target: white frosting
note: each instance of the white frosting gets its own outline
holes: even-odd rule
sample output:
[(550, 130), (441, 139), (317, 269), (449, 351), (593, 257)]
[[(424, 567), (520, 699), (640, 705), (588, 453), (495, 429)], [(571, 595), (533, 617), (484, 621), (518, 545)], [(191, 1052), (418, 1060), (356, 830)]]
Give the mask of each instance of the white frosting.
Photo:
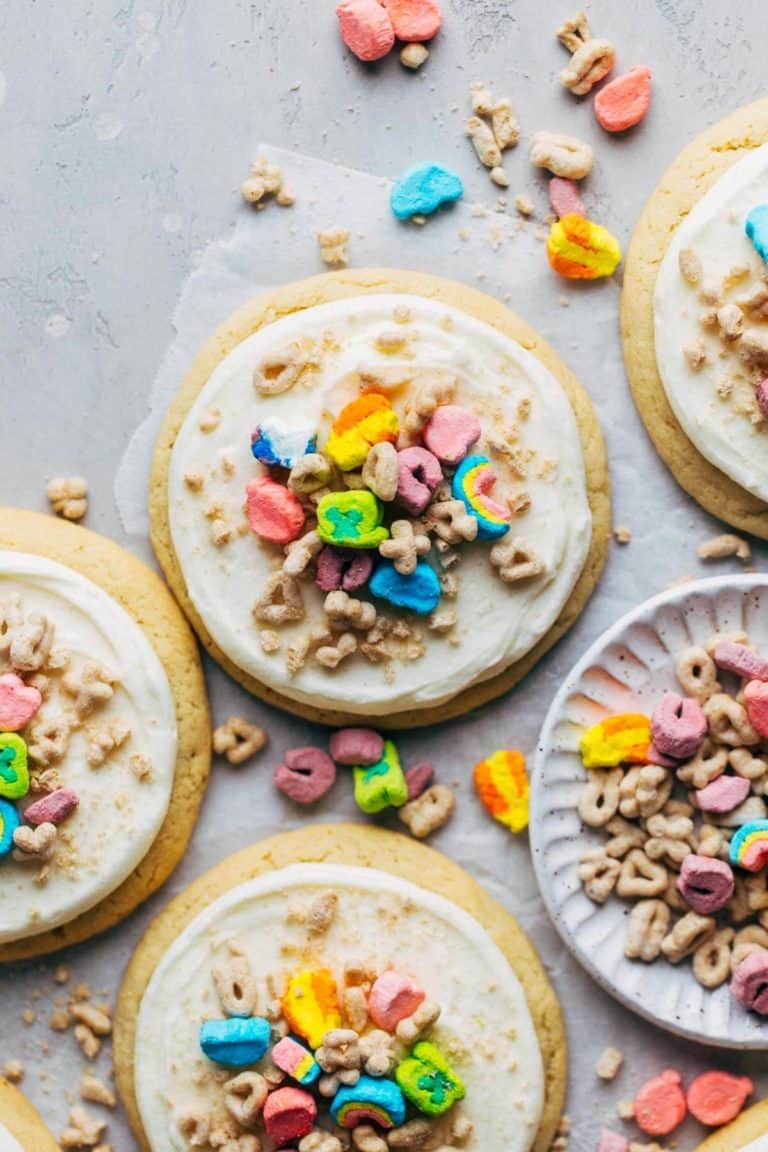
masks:
[[(112, 699), (89, 717), (86, 724), (101, 727), (117, 716), (130, 726), (130, 738), (100, 768), (91, 768), (86, 761), (87, 729), (74, 731), (63, 759), (55, 765), (63, 786), (74, 789), (80, 799), (79, 805), (61, 826), (60, 841), (45, 884), (36, 883), (37, 865), (13, 861), (9, 855), (0, 861), (0, 943), (26, 937), (60, 926), (101, 901), (130, 875), (146, 855), (166, 815), (174, 776), (176, 753), (175, 705), (163, 667), (148, 640), (133, 619), (101, 588), (69, 568), (37, 556), (3, 551), (0, 555), (0, 603), (19, 595), (25, 610), (46, 614), (55, 626), (55, 645), (72, 654), (73, 661), (96, 660), (120, 679)], [(147, 755), (153, 767), (149, 778), (140, 782), (128, 764), (133, 754)], [(22, 808), (39, 797), (31, 794), (21, 802)], [(45, 701), (39, 716), (49, 716)]]
[(766, 1133), (752, 1141), (747, 1145), (738, 1150), (738, 1152), (768, 1152), (768, 1133)]
[(25, 1152), (21, 1145), (12, 1133), (0, 1122), (0, 1152)]
[[(142, 1123), (152, 1152), (187, 1152), (174, 1119), (174, 1109), (201, 1103), (204, 1107), (221, 1102), (221, 1088), (210, 1075), (213, 1066), (201, 1054), (197, 1037), (202, 1019), (222, 1015), (211, 975), (212, 963), (228, 954), (227, 943), (234, 940), (249, 959), (254, 978), (263, 980), (271, 973), (290, 973), (291, 969), (324, 965), (340, 975), (345, 963), (365, 963), (380, 972), (391, 966), (414, 975), (443, 1011), (431, 1038), (445, 1051), (452, 1038), (459, 1040), (462, 1053), (451, 1060), (467, 1091), (459, 1110), (475, 1125), (468, 1151), (527, 1152), (536, 1135), (543, 1107), (544, 1081), (538, 1041), (521, 985), (504, 956), (479, 924), (455, 904), (391, 875), (370, 869), (301, 863), (257, 878), (232, 889), (208, 907), (175, 940), (158, 965), (141, 1001), (135, 1044), (135, 1086)], [(287, 947), (307, 948), (307, 927), (286, 921), (288, 909), (331, 889), (339, 897), (337, 912), (326, 935), (309, 946), (315, 952), (292, 962)]]
[[(271, 323), (238, 345), (215, 369), (183, 424), (172, 454), (169, 478), (169, 514), (173, 543), (191, 599), (213, 639), (236, 665), (295, 701), (372, 715), (438, 704), (472, 684), (492, 677), (530, 650), (555, 621), (577, 581), (589, 548), (591, 517), (586, 495), (582, 453), (574, 415), (559, 383), (534, 356), (490, 326), (445, 305), (419, 297), (381, 294), (321, 305)], [(202, 509), (210, 502), (219, 502), (233, 521), (241, 525), (245, 485), (262, 470), (250, 453), (250, 433), (260, 420), (277, 418), (299, 426), (323, 427), (357, 392), (345, 393), (344, 378), (358, 368), (405, 363), (424, 367), (443, 366), (457, 371), (463, 380), (456, 397), (477, 412), (486, 435), (520, 425), (519, 447), (534, 450), (524, 484), (532, 499), (530, 511), (512, 526), (512, 534), (524, 537), (548, 566), (545, 576), (513, 585), (503, 584), (490, 566), (488, 542), (463, 547), (458, 600), (441, 602), (458, 610), (458, 624), (449, 636), (426, 635), (427, 652), (422, 658), (396, 664), (394, 677), (386, 663), (372, 664), (358, 654), (331, 672), (310, 659), (296, 676), (289, 675), (283, 655), (262, 653), (251, 607), (282, 558), (282, 550), (260, 542), (250, 531), (217, 549)], [(325, 350), (310, 390), (299, 386), (278, 396), (257, 397), (252, 386), (253, 368), (297, 340), (316, 340)], [(384, 354), (374, 346), (379, 333), (393, 331), (393, 309), (407, 306), (413, 318), (402, 330), (413, 335), (407, 358)], [(499, 499), (522, 486), (503, 457), (493, 457)], [(319, 619), (323, 596), (310, 580), (301, 582), (308, 615)], [(203, 413), (219, 409), (222, 418), (216, 430), (203, 433), (198, 426)], [(205, 492), (194, 494), (184, 483), (185, 473), (201, 473), (207, 476)], [(307, 621), (280, 629), (284, 648), (308, 629)], [(530, 417), (521, 421), (517, 406), (523, 398), (531, 401)], [(225, 453), (235, 468), (228, 478), (217, 465)], [(404, 398), (392, 396), (396, 409)]]
[[(736, 265), (749, 266), (749, 276), (735, 284), (725, 299), (730, 303), (767, 272), (766, 265), (755, 250), (743, 227), (750, 210), (768, 201), (768, 146), (763, 146), (739, 161), (702, 197), (675, 232), (659, 270), (655, 291), (655, 342), (658, 370), (671, 406), (683, 430), (703, 456), (742, 487), (768, 502), (768, 426), (763, 420), (755, 424), (738, 406), (718, 398), (717, 387), (729, 379), (750, 394), (754, 391), (734, 354), (724, 361), (716, 334), (703, 329), (698, 320), (708, 306), (699, 299), (698, 292), (684, 281), (679, 269), (680, 250), (691, 249), (700, 257), (704, 270), (703, 285), (718, 285)], [(700, 338), (708, 352), (708, 362), (697, 372), (690, 367), (683, 354), (684, 347)]]

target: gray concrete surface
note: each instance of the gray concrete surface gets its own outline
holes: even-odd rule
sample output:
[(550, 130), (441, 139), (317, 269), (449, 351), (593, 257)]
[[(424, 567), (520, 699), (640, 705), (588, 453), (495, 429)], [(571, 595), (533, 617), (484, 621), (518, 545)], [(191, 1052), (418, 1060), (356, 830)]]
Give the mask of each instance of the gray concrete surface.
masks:
[[(171, 318), (183, 284), (210, 241), (230, 232), (242, 210), (236, 189), (260, 140), (391, 178), (417, 160), (440, 158), (462, 172), (470, 200), (492, 201), (491, 191), (462, 134), (468, 83), (480, 77), (514, 98), (526, 133), (546, 127), (589, 136), (599, 160), (588, 193), (592, 213), (627, 242), (637, 214), (664, 167), (697, 130), (765, 92), (765, 14), (760, 0), (595, 0), (589, 10), (596, 30), (615, 39), (622, 67), (645, 62), (654, 69), (654, 105), (646, 123), (628, 140), (607, 140), (595, 125), (588, 103), (576, 103), (555, 81), (564, 56), (552, 33), (571, 6), (563, 0), (442, 0), (446, 23), (427, 65), (418, 76), (404, 73), (395, 59), (363, 68), (340, 47), (330, 0), (163, 0), (67, 0), (62, 4), (8, 0), (0, 9), (0, 413), (4, 450), (0, 497), (6, 503), (43, 509), (46, 477), (77, 472), (88, 477), (92, 495), (88, 523), (150, 558), (146, 540), (124, 537), (113, 499), (114, 469), (147, 408), (151, 382), (173, 333)], [(613, 553), (603, 587), (569, 638), (543, 662), (522, 690), (459, 725), (402, 739), (404, 756), (433, 755), (447, 780), (460, 779), (458, 818), (435, 842), (471, 868), (532, 931), (564, 1001), (574, 1058), (569, 1109), (574, 1121), (573, 1149), (590, 1150), (618, 1100), (665, 1064), (691, 1072), (722, 1063), (762, 1074), (766, 1060), (723, 1057), (672, 1040), (620, 1009), (595, 988), (564, 951), (538, 900), (525, 844), (490, 826), (473, 801), (466, 771), (498, 738), (531, 751), (547, 700), (571, 662), (617, 613), (676, 578), (701, 572), (694, 545), (718, 526), (681, 493), (652, 452), (630, 402), (619, 358), (616, 285), (569, 291), (566, 309), (542, 259), (525, 248), (525, 261), (505, 250), (488, 276), (489, 291), (510, 290), (512, 305), (554, 342), (591, 391), (605, 423), (615, 488), (616, 520), (633, 528), (633, 544)], [(213, 707), (219, 719), (235, 708), (266, 723), (274, 750), (248, 770), (217, 768), (191, 850), (167, 888), (112, 934), (65, 957), (77, 978), (110, 995), (143, 928), (168, 897), (227, 852), (299, 819), (270, 792), (269, 769), (282, 749), (318, 734), (249, 700), (217, 670), (208, 668)], [(80, 1069), (72, 1036), (49, 1033), (53, 964), (19, 966), (0, 978), (0, 1060), (17, 1055), (28, 1065), (25, 1087), (58, 1132)], [(599, 1087), (592, 1072), (595, 1058), (608, 1042), (627, 1050), (627, 1064), (615, 1086)], [(528, 191), (543, 205), (542, 182), (531, 174), (522, 146), (509, 162), (513, 193)], [(319, 270), (312, 236), (285, 234), (297, 276)], [(438, 271), (473, 281), (476, 268), (447, 246)], [(418, 235), (407, 229), (390, 263), (419, 266)], [(110, 1119), (110, 1141), (118, 1152), (136, 1147), (120, 1112)], [(355, 817), (348, 792), (337, 788), (320, 815)], [(254, 280), (270, 281), (269, 245), (254, 250)], [(35, 1008), (39, 1021), (29, 1029), (20, 1022), (23, 1007)], [(658, 549), (660, 515), (675, 544)], [(680, 1139), (693, 1148), (701, 1132), (692, 1125)], [(359, 249), (377, 253), (373, 235)]]

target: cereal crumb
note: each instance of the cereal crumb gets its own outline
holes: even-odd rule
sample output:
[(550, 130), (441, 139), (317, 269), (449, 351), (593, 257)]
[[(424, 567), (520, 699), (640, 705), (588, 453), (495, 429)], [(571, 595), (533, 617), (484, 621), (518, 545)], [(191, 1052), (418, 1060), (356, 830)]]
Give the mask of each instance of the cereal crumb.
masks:
[(630, 528), (624, 525), (616, 525), (613, 530), (613, 534), (614, 538), (618, 544), (623, 545), (629, 544), (632, 538), (632, 533)]
[(429, 51), (423, 43), (407, 43), (402, 48), (400, 52), (400, 61), (403, 66), (412, 70), (418, 70), (425, 62), (429, 56)]
[(749, 562), (752, 557), (751, 546), (747, 540), (734, 534), (726, 533), (703, 542), (698, 546), (697, 553), (700, 559), (705, 560), (727, 558), (735, 556), (744, 563)]
[(53, 512), (58, 516), (71, 521), (79, 521), (86, 515), (88, 507), (87, 494), (87, 482), (81, 477), (59, 477), (51, 479), (48, 483), (46, 491)]
[(22, 1083), (25, 1073), (25, 1068), (22, 1062), (16, 1059), (8, 1059), (3, 1066), (3, 1076), (10, 1082), (14, 1084)]
[(595, 1069), (597, 1075), (601, 1080), (610, 1081), (614, 1080), (621, 1068), (624, 1058), (623, 1053), (619, 1050), (612, 1047), (607, 1047), (601, 1054), (596, 1064)]
[(514, 202), (515, 207), (519, 214), (524, 217), (529, 218), (534, 215), (535, 207), (530, 197), (524, 194), (520, 194), (515, 197)]
[(320, 250), (321, 258), (326, 265), (346, 266), (348, 262), (347, 252), (346, 248), (351, 236), (350, 230), (342, 227), (337, 226), (322, 230), (317, 233), (317, 240)]
[(634, 1104), (633, 1100), (622, 1100), (617, 1104), (616, 1111), (620, 1119), (627, 1121), (634, 1119)]
[(214, 730), (212, 743), (213, 751), (218, 755), (223, 755), (231, 765), (239, 765), (264, 748), (268, 741), (268, 735), (260, 726), (250, 723), (244, 717), (232, 716)]
[(101, 1080), (91, 1072), (87, 1071), (82, 1076), (79, 1087), (80, 1096), (83, 1100), (99, 1104), (109, 1108), (114, 1108), (117, 1102), (114, 1092)]

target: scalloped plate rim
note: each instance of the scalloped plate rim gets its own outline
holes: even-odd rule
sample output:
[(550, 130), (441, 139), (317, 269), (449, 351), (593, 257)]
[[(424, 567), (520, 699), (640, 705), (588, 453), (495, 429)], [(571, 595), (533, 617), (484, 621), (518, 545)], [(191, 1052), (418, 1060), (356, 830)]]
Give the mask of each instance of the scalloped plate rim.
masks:
[(662, 606), (679, 604), (696, 594), (716, 594), (726, 590), (748, 591), (757, 588), (768, 588), (768, 573), (744, 573), (697, 579), (663, 591), (643, 601), (620, 617), (598, 636), (568, 672), (549, 706), (538, 738), (531, 781), (530, 824), (530, 845), (535, 876), (542, 899), (553, 925), (571, 954), (600, 988), (630, 1011), (671, 1034), (708, 1046), (755, 1051), (768, 1051), (768, 1026), (764, 1038), (712, 1035), (655, 1014), (625, 992), (620, 985), (600, 968), (562, 919), (560, 908), (551, 888), (544, 862), (546, 848), (537, 829), (543, 826), (543, 788), (539, 786), (544, 777), (544, 761), (550, 747), (553, 729), (562, 717), (563, 706), (587, 669), (598, 661), (601, 654), (633, 625), (646, 620)]

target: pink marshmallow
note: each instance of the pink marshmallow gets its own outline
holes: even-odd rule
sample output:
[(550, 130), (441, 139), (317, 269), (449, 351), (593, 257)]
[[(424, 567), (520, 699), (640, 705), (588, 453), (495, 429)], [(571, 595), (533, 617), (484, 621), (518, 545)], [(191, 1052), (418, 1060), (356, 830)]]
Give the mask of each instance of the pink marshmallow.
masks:
[(389, 12), (375, 0), (341, 0), (335, 9), (343, 41), (352, 53), (359, 59), (365, 62), (375, 61), (387, 55), (395, 44), (395, 34)]
[(41, 706), (42, 698), (40, 691), (35, 687), (26, 685), (20, 677), (13, 673), (5, 673), (0, 678), (0, 730), (8, 732), (16, 732), (23, 728), (35, 715)]
[(337, 548), (328, 544), (319, 553), (316, 562), (316, 583), (323, 591), (328, 592), (341, 589), (351, 592), (363, 587), (369, 579), (373, 569), (373, 559), (369, 550)]
[(63, 822), (79, 804), (79, 798), (76, 792), (68, 788), (61, 788), (44, 796), (30, 804), (24, 811), (24, 819), (30, 824), (35, 826), (46, 823), (57, 825)]
[(268, 541), (281, 544), (286, 544), (296, 539), (300, 534), (305, 522), (305, 513), (298, 499), (290, 489), (264, 475), (251, 480), (246, 487), (246, 513), (251, 527), (255, 534)]
[(735, 998), (746, 1008), (764, 1016), (768, 1014), (768, 952), (761, 949), (747, 956), (736, 969), (731, 980), (731, 991)]
[(719, 859), (701, 856), (691, 853), (683, 861), (676, 887), (692, 910), (701, 915), (710, 915), (722, 909), (730, 900), (734, 890), (734, 875), (728, 863)]
[(414, 446), (398, 451), (398, 478), (397, 497), (399, 501), (411, 515), (418, 516), (425, 510), (430, 501), (435, 490), (444, 478), (439, 461), (433, 453), (424, 448)]
[(748, 680), (768, 681), (768, 661), (752, 651), (744, 645), (727, 640), (723, 640), (716, 645), (713, 655), (713, 659), (719, 668)]
[(408, 801), (413, 800), (423, 793), (432, 783), (435, 773), (434, 767), (429, 761), (420, 761), (406, 769), (404, 773), (408, 790)]
[(747, 684), (744, 690), (744, 703), (750, 723), (755, 730), (763, 737), (768, 737), (768, 683), (755, 678)]
[(440, 9), (436, 0), (382, 0), (391, 18), (396, 37), (405, 42), (420, 42), (432, 39), (440, 28), (442, 19)]
[(582, 201), (578, 185), (575, 181), (560, 177), (553, 177), (549, 183), (548, 190), (550, 203), (555, 214), (559, 217), (574, 214), (586, 218), (586, 210)]
[(624, 1136), (609, 1129), (602, 1129), (597, 1152), (628, 1152), (629, 1145), (628, 1141)]
[(436, 408), (423, 430), (423, 438), (426, 446), (442, 464), (456, 465), (466, 456), (469, 450), (481, 437), (481, 426), (475, 414), (457, 405), (443, 405)]
[(384, 739), (378, 732), (367, 728), (346, 728), (333, 733), (330, 738), (329, 745), (330, 755), (338, 765), (367, 767), (378, 763), (382, 758), (384, 750)]
[(745, 800), (750, 791), (751, 785), (749, 780), (738, 776), (722, 775), (695, 793), (697, 805), (701, 811), (719, 814), (724, 814), (734, 810)]
[(653, 764), (668, 768), (675, 768), (679, 767), (679, 761), (659, 751), (659, 750), (653, 742), (649, 746), (646, 755), (646, 759), (649, 764)]
[(390, 969), (377, 978), (371, 989), (368, 1006), (371, 1018), (378, 1028), (393, 1034), (400, 1021), (412, 1015), (425, 999), (425, 993), (414, 979)]
[(674, 692), (667, 692), (662, 699), (651, 716), (651, 734), (654, 747), (662, 754), (678, 760), (684, 760), (693, 756), (702, 744), (707, 734), (707, 721), (701, 706), (693, 699), (685, 698)]

